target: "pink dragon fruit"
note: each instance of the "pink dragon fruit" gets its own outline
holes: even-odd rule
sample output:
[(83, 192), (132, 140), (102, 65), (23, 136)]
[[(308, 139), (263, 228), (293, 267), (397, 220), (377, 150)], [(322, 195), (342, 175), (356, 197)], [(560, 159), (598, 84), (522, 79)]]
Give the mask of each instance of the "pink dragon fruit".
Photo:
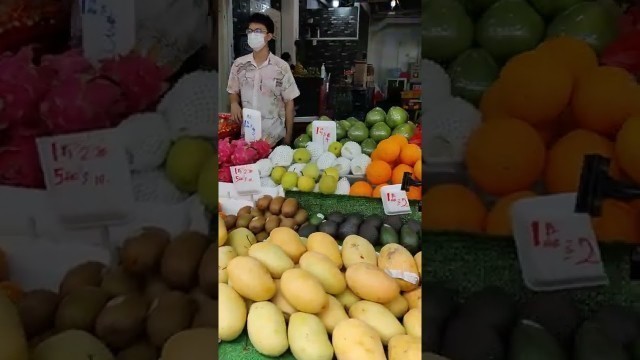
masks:
[(230, 143), (229, 138), (226, 138), (218, 141), (218, 161), (220, 165), (226, 166), (231, 165), (231, 157), (234, 151), (234, 149)]
[(127, 102), (126, 109), (129, 113), (133, 113), (144, 111), (157, 102), (166, 88), (165, 81), (170, 74), (169, 70), (158, 65), (152, 59), (135, 54), (132, 54), (115, 59), (104, 61), (100, 69), (100, 73), (111, 78), (122, 88)]
[(42, 119), (46, 121), (53, 134), (62, 134), (107, 128), (117, 119), (122, 117), (123, 111), (122, 94), (119, 87), (111, 82), (100, 77), (89, 78), (77, 75), (71, 75), (56, 81), (40, 107)]
[(47, 90), (48, 82), (42, 80), (37, 69), (33, 64), (33, 50), (29, 47), (25, 47), (16, 54), (0, 57), (0, 98), (2, 105), (0, 109), (0, 127), (16, 126), (28, 133), (44, 133), (43, 123), (39, 119), (38, 106)]
[(232, 182), (232, 177), (231, 173), (230, 168), (229, 166), (223, 166), (225, 167), (221, 167), (218, 171), (218, 181), (221, 182)]
[(251, 147), (256, 150), (257, 154), (257, 158), (256, 161), (262, 159), (267, 158), (271, 151), (271, 147), (269, 143), (267, 141), (263, 140), (258, 140), (251, 143)]
[(57, 77), (67, 77), (71, 75), (84, 74), (95, 74), (96, 70), (91, 63), (84, 57), (81, 49), (73, 49), (64, 53), (56, 55), (44, 55), (41, 61), (40, 68), (43, 72), (48, 73), (48, 75), (54, 78)]
[(235, 148), (246, 148), (249, 144), (243, 139), (239, 139), (231, 141), (231, 145)]
[(258, 154), (256, 150), (249, 147), (243, 148), (237, 147), (231, 157), (233, 165), (243, 165), (255, 163), (258, 159)]
[(0, 147), (0, 185), (33, 188), (45, 188), (44, 179), (40, 163), (36, 144), (35, 137), (29, 136), (16, 135), (6, 144)]

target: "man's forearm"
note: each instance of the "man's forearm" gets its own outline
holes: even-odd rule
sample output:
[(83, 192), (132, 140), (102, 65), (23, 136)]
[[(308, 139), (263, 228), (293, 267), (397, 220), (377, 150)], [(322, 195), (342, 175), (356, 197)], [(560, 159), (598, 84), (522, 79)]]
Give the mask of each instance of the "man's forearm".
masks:
[(292, 134), (293, 130), (294, 118), (295, 114), (294, 107), (294, 101), (293, 100), (289, 101), (285, 104), (285, 126), (287, 134)]

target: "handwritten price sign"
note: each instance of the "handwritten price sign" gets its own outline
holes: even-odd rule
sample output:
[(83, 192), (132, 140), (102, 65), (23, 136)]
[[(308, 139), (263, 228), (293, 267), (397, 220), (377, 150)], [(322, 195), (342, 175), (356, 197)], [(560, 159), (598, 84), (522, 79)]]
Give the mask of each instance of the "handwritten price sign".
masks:
[(337, 140), (337, 129), (336, 122), (332, 121), (313, 121), (312, 126), (312, 141), (321, 145), (324, 151), (328, 150), (329, 145)]
[(411, 213), (411, 209), (408, 198), (406, 192), (401, 190), (401, 185), (391, 185), (385, 186), (381, 188), (381, 196), (383, 207), (385, 214), (390, 215), (395, 215), (406, 214)]
[(513, 205), (511, 210), (513, 230), (524, 280), (528, 287), (536, 291), (556, 290), (607, 284), (608, 280), (604, 271), (596, 236), (591, 226), (591, 220), (586, 214), (574, 214), (575, 194), (561, 194), (520, 200)]
[(63, 222), (76, 226), (99, 223), (106, 224), (118, 223), (127, 219), (133, 206), (133, 197), (129, 166), (124, 148), (113, 130), (102, 130), (75, 134), (41, 138), (37, 140), (39, 155), (45, 176), (47, 189), (51, 200)]
[(247, 142), (251, 142), (255, 141), (260, 140), (262, 136), (261, 125), (261, 114), (259, 111), (245, 108), (243, 111), (243, 128), (244, 138)]
[(232, 181), (236, 190), (238, 194), (243, 195), (259, 193), (261, 189), (260, 182), (259, 173), (254, 164), (248, 164), (250, 165), (233, 166), (230, 168), (232, 176)]
[(85, 57), (94, 61), (111, 58), (117, 55), (128, 53), (135, 45), (135, 25), (134, 2), (127, 0), (80, 0), (81, 4), (83, 44), (83, 49)]

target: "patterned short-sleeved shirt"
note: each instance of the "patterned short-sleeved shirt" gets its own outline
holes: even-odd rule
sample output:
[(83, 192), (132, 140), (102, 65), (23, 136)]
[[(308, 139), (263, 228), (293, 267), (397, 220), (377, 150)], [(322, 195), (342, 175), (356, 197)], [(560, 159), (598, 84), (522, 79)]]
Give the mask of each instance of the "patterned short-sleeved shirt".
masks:
[(298, 97), (300, 93), (289, 65), (283, 60), (271, 54), (263, 64), (258, 67), (251, 53), (235, 60), (231, 68), (227, 89), (227, 93), (240, 95), (242, 107), (260, 111), (262, 118), (262, 138), (267, 141), (273, 146), (285, 136), (285, 103)]

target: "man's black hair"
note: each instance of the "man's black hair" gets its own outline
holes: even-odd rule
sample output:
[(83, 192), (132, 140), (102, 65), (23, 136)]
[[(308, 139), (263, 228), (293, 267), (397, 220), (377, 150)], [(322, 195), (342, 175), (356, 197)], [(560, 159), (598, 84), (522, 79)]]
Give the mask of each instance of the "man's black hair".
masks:
[(288, 52), (284, 52), (281, 57), (282, 60), (289, 61), (291, 60), (291, 56)]
[(275, 30), (275, 26), (273, 21), (268, 15), (260, 13), (253, 13), (250, 17), (248, 22), (249, 24), (253, 23), (260, 24), (265, 26), (267, 30), (267, 32), (273, 34)]

